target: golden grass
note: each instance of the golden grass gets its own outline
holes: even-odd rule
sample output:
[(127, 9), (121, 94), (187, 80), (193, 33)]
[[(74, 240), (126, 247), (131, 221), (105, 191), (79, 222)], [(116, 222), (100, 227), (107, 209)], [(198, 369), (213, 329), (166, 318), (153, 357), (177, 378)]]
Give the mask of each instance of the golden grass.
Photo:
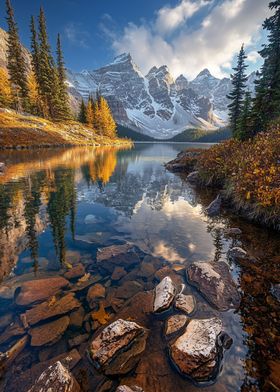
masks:
[(0, 148), (13, 148), (17, 147), (21, 148), (36, 147), (58, 146), (67, 145), (114, 145), (132, 143), (129, 140), (120, 138), (112, 139), (108, 137), (98, 135), (91, 129), (82, 124), (75, 121), (66, 121), (62, 123), (55, 123), (45, 119), (38, 117), (19, 114), (12, 111), (0, 111)]

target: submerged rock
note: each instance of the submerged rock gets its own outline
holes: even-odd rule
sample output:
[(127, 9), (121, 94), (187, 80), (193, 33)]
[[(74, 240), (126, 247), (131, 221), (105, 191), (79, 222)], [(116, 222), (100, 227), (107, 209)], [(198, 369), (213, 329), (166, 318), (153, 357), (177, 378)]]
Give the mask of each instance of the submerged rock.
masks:
[(121, 374), (125, 374), (131, 370), (136, 364), (139, 358), (139, 356), (145, 349), (147, 334), (146, 330), (135, 322), (128, 321), (121, 319), (119, 319), (108, 326), (104, 328), (102, 332), (93, 340), (90, 346), (90, 355), (96, 367), (102, 369), (106, 375)]
[(176, 288), (173, 282), (170, 277), (165, 277), (156, 287), (155, 292), (154, 305), (153, 310), (158, 313), (167, 310), (171, 305), (175, 297), (176, 293)]
[(56, 294), (59, 290), (69, 285), (69, 281), (62, 277), (50, 277), (52, 278), (41, 279), (23, 282), (20, 288), (20, 291), (16, 298), (16, 304), (19, 305), (26, 306), (32, 304), (36, 302), (41, 302), (47, 299), (51, 296)]
[(84, 276), (85, 272), (85, 268), (83, 264), (77, 264), (69, 270), (64, 274), (65, 278), (69, 280), (79, 278), (83, 276)]
[(117, 298), (124, 299), (128, 299), (132, 297), (137, 293), (143, 290), (143, 288), (141, 284), (139, 282), (135, 281), (126, 281), (122, 286), (118, 287), (115, 293), (115, 297)]
[(176, 297), (175, 304), (175, 308), (181, 310), (186, 313), (189, 314), (190, 314), (194, 311), (195, 307), (195, 298), (191, 295), (185, 295), (181, 293)]
[(10, 339), (24, 335), (26, 332), (25, 330), (20, 323), (16, 321), (10, 325), (1, 333), (0, 338), (0, 345), (9, 341)]
[(222, 200), (220, 195), (218, 195), (209, 205), (205, 210), (205, 213), (209, 216), (215, 216), (219, 214), (221, 209), (221, 202)]
[(44, 302), (26, 311), (26, 313), (22, 315), (27, 323), (27, 324), (32, 325), (36, 324), (41, 321), (46, 320), (55, 316), (62, 315), (70, 312), (71, 311), (80, 307), (80, 302), (75, 298), (73, 293), (70, 293), (59, 299), (57, 299), (54, 297), (49, 301)]
[(240, 302), (240, 297), (235, 283), (230, 273), (228, 265), (224, 262), (215, 263), (201, 262), (195, 262), (188, 267), (187, 272), (188, 281), (197, 288), (203, 295), (206, 299), (218, 309), (222, 311), (225, 311), (229, 309), (238, 307)]
[(98, 283), (89, 288), (87, 295), (87, 301), (90, 307), (93, 308), (96, 304), (96, 300), (105, 297), (105, 291), (106, 291), (104, 286)]
[(69, 325), (70, 320), (68, 316), (63, 317), (49, 323), (38, 326), (29, 330), (29, 334), (31, 337), (31, 346), (39, 346), (50, 345), (56, 343), (62, 336), (64, 332), (65, 332)]
[(119, 280), (127, 274), (126, 270), (122, 267), (118, 267), (117, 265), (114, 270), (112, 276), (112, 280), (117, 281)]
[(206, 381), (216, 376), (219, 366), (220, 361), (219, 348), (217, 342), (217, 338), (222, 330), (222, 323), (220, 319), (216, 318), (212, 318), (208, 319), (195, 319), (190, 321), (186, 328), (184, 333), (171, 345), (170, 350), (171, 358), (182, 374), (186, 375), (197, 381)]
[(48, 367), (40, 376), (35, 383), (35, 385), (27, 392), (80, 392), (80, 387), (73, 375), (72, 375), (67, 368), (62, 365), (60, 361), (59, 361), (54, 364)]
[(0, 162), (0, 173), (3, 173), (5, 171), (6, 167), (4, 163), (2, 162)]
[(102, 263), (102, 267), (112, 273), (115, 267), (116, 266), (123, 266), (121, 267), (131, 266), (140, 262), (139, 256), (136, 252), (135, 246), (128, 244), (123, 245), (114, 245), (98, 249), (96, 258), (98, 263)]
[(168, 318), (166, 325), (165, 334), (168, 336), (173, 334), (179, 331), (185, 326), (188, 319), (188, 318), (186, 315), (182, 314), (177, 314), (179, 315), (174, 315)]

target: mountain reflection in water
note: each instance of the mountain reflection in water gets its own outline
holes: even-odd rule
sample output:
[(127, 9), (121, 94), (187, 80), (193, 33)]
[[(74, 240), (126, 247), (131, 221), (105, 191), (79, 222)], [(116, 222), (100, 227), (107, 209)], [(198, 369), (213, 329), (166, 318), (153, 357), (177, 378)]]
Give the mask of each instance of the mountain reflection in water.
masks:
[[(87, 266), (94, 260), (98, 247), (121, 243), (127, 241), (136, 245), (143, 251), (165, 260), (177, 271), (194, 261), (226, 260), (226, 254), (230, 245), (244, 245), (257, 259), (254, 266), (232, 265), (232, 273), (242, 289), (242, 303), (238, 313), (228, 312), (219, 315), (222, 319), (226, 330), (234, 339), (234, 344), (226, 354), (223, 370), (215, 384), (204, 389), (208, 391), (269, 391), (267, 375), (280, 365), (276, 355), (279, 348), (279, 322), (276, 315), (280, 305), (270, 292), (279, 275), (279, 235), (250, 224), (226, 213), (218, 219), (209, 219), (202, 212), (214, 195), (212, 191), (196, 191), (181, 177), (165, 171), (163, 164), (188, 145), (162, 143), (148, 144), (140, 143), (130, 149), (110, 147), (37, 150), (25, 151), (9, 151), (0, 153), (0, 160), (6, 163), (7, 169), (0, 179), (0, 280), (3, 286), (17, 284), (22, 280), (55, 274), (64, 269), (76, 258)], [(176, 384), (176, 391), (197, 391), (199, 387), (194, 386), (170, 369), (171, 378)], [(242, 240), (232, 240), (224, 236), (223, 228), (237, 226), (243, 230)], [(218, 314), (201, 297), (199, 317)], [(9, 302), (4, 302), (6, 308), (1, 306), (0, 317), (8, 311), (16, 317), (19, 311)], [(31, 350), (29, 367), (38, 362), (37, 353), (27, 347), (25, 351)], [(4, 391), (14, 391), (13, 382)]]

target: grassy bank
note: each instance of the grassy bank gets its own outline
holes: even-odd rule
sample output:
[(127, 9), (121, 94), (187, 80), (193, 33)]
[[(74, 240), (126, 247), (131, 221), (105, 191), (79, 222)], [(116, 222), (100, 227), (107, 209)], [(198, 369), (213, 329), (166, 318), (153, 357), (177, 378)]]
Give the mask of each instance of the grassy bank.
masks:
[(245, 142), (242, 142), (232, 139), (213, 146), (207, 150), (200, 150), (190, 151), (179, 154), (177, 158), (166, 165), (167, 169), (186, 172), (187, 173), (197, 169), (199, 181), (202, 185), (216, 187), (221, 189), (224, 197), (230, 200), (235, 209), (250, 219), (280, 229), (280, 125), (275, 125), (269, 132), (258, 134), (255, 138)]
[(61, 123), (55, 123), (39, 117), (23, 115), (16, 113), (13, 111), (5, 111), (0, 109), (0, 149), (11, 148), (23, 148), (78, 145), (115, 145), (131, 143), (128, 139), (124, 139), (120, 138), (112, 139), (108, 137), (98, 135), (91, 129), (75, 121), (68, 121)]

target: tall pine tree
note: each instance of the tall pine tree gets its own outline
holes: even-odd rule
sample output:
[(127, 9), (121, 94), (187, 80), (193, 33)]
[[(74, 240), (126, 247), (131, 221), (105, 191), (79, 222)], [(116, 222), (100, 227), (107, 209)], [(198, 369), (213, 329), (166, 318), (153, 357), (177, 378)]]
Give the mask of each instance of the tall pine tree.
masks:
[(80, 106), (78, 117), (78, 121), (84, 124), (88, 123), (87, 122), (87, 109), (83, 99), (82, 100)]
[(17, 24), (15, 20), (14, 13), (10, 0), (6, 0), (7, 20), (8, 25), (7, 54), (7, 66), (11, 83), (14, 100), (14, 105), (16, 109), (21, 110), (28, 110), (29, 106), (28, 101), (27, 71), (27, 67), (22, 47), (20, 43)]
[(245, 92), (245, 96), (243, 104), (241, 113), (237, 123), (236, 138), (243, 141), (248, 139), (252, 136), (251, 121), (250, 113), (251, 109), (252, 101), (251, 95), (249, 91)]
[(247, 79), (245, 72), (247, 67), (245, 63), (246, 57), (244, 49), (244, 45), (243, 44), (239, 53), (237, 62), (237, 66), (233, 69), (235, 72), (231, 77), (233, 88), (231, 93), (226, 97), (231, 101), (228, 106), (229, 112), (229, 117), (231, 129), (234, 137), (237, 137), (237, 126), (239, 117), (241, 113), (243, 100), (245, 92)]
[(56, 73), (54, 61), (51, 53), (51, 49), (49, 44), (46, 25), (46, 21), (43, 9), (41, 7), (39, 17), (39, 40), (40, 44), (39, 57), (39, 67), (40, 71), (39, 80), (39, 87), (44, 103), (44, 116), (47, 117), (55, 118), (57, 101), (58, 99), (58, 84), (56, 78)]
[(275, 11), (273, 15), (265, 20), (263, 27), (264, 29), (268, 30), (268, 42), (259, 53), (263, 57), (264, 61), (260, 74), (260, 78), (256, 82), (256, 95), (254, 102), (252, 113), (253, 123), (253, 129), (254, 133), (265, 131), (270, 121), (280, 117), (280, 0), (276, 0), (269, 3), (270, 10)]
[(71, 118), (71, 116), (69, 104), (69, 98), (67, 90), (66, 80), (66, 76), (64, 60), (61, 45), (60, 35), (58, 33), (57, 40), (57, 46), (56, 50), (57, 56), (57, 67), (58, 83), (58, 87), (59, 91), (58, 92), (59, 100), (58, 105), (59, 103), (58, 109), (57, 118), (63, 120)]

